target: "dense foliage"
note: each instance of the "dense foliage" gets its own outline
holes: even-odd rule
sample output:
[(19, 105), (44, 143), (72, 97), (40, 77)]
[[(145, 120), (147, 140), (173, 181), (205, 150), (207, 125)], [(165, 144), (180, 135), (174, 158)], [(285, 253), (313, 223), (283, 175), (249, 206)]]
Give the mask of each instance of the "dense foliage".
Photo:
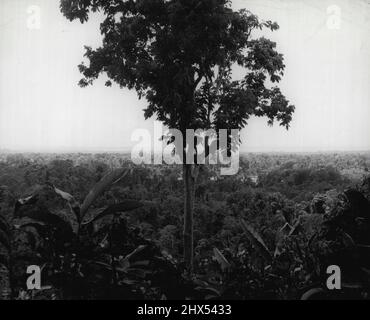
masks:
[[(202, 170), (196, 190), (195, 209), (196, 214), (194, 238), (195, 253), (194, 272), (189, 274), (183, 264), (181, 235), (183, 195), (181, 169), (175, 166), (133, 166), (121, 155), (8, 155), (1, 156), (0, 169), (0, 285), (3, 298), (32, 299), (181, 299), (185, 298), (212, 299), (299, 299), (303, 294), (305, 298), (368, 298), (370, 263), (368, 257), (370, 222), (370, 180), (366, 178), (369, 154), (296, 155), (280, 154), (276, 155), (252, 154), (242, 158), (240, 171), (237, 176), (220, 177), (210, 168)], [(342, 270), (343, 290), (335, 293), (326, 290), (326, 267), (332, 264), (338, 264)], [(42, 291), (29, 291), (26, 287), (26, 267), (32, 263), (42, 267)]]

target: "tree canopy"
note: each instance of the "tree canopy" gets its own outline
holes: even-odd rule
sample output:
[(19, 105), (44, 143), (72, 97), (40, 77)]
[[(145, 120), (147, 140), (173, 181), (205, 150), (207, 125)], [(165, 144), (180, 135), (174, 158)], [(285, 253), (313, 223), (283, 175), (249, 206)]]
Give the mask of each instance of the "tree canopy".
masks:
[[(272, 31), (279, 29), (278, 23), (270, 21), (261, 21), (257, 16), (246, 10), (234, 11), (231, 7), (231, 1), (225, 0), (61, 0), (61, 11), (70, 20), (78, 19), (83, 23), (87, 21), (91, 12), (104, 12), (104, 20), (101, 24), (100, 31), (103, 37), (102, 47), (97, 48), (85, 47), (88, 64), (82, 63), (79, 68), (84, 77), (79, 83), (82, 87), (89, 85), (104, 72), (108, 77), (107, 86), (111, 85), (112, 81), (123, 87), (136, 90), (140, 98), (145, 98), (148, 102), (145, 112), (145, 119), (154, 116), (168, 127), (182, 130), (189, 129), (240, 129), (244, 127), (251, 116), (266, 116), (270, 125), (276, 120), (287, 129), (295, 109), (275, 85), (281, 79), (285, 67), (282, 54), (276, 52), (276, 43), (263, 37), (257, 38), (252, 36), (252, 31), (266, 28)], [(243, 68), (244, 76), (240, 79), (233, 79), (233, 72), (237, 65)]]

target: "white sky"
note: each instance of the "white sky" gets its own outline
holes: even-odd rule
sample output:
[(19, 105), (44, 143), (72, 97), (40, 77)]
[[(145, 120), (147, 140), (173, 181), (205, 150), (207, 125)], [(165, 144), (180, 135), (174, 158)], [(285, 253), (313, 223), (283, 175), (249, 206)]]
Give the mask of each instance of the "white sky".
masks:
[[(109, 151), (128, 150), (134, 143), (130, 140), (132, 132), (138, 128), (152, 129), (152, 121), (144, 121), (143, 111), (145, 100), (139, 101), (134, 91), (122, 90), (115, 86), (106, 89), (103, 79), (96, 81), (94, 86), (82, 89), (76, 85), (81, 77), (76, 66), (83, 60), (84, 45), (96, 46), (101, 42), (98, 34), (100, 17), (96, 16), (83, 26), (78, 21), (70, 22), (59, 13), (59, 0), (0, 0), (0, 149), (43, 151)], [(286, 72), (280, 86), (287, 97), (296, 107), (291, 129), (287, 131), (277, 125), (268, 128), (266, 119), (251, 119), (248, 126), (242, 133), (243, 140), (242, 151), (291, 151), (370, 150), (370, 0), (233, 0), (234, 8), (247, 8), (264, 19), (276, 20), (281, 28), (277, 32), (265, 34), (278, 43), (278, 50), (285, 55)], [(40, 8), (40, 29), (28, 29), (30, 15), (27, 11), (33, 4)], [(332, 4), (341, 9), (340, 29), (330, 28), (330, 14), (326, 11)]]

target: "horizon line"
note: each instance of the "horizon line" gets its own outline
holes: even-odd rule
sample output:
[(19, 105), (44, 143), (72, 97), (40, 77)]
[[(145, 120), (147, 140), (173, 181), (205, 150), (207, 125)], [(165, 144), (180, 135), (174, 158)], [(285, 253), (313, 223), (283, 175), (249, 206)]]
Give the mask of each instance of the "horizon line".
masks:
[[(101, 153), (106, 154), (124, 154), (131, 153), (131, 148), (113, 149), (84, 149), (86, 150), (78, 149), (65, 149), (61, 148), (57, 149), (20, 149), (0, 148), (0, 154), (97, 154)], [(296, 149), (286, 150), (258, 150), (254, 149), (248, 150), (244, 150), (240, 151), (240, 154), (257, 153), (316, 153), (370, 153), (370, 149), (331, 149), (333, 150), (313, 149), (309, 150)]]

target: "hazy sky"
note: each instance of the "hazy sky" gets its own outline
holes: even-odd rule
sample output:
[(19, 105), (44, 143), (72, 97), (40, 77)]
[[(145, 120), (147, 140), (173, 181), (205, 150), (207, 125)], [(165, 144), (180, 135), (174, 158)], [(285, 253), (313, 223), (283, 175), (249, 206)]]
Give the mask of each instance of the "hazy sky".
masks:
[[(96, 15), (86, 24), (82, 25), (77, 21), (71, 23), (60, 14), (58, 0), (0, 0), (0, 149), (44, 151), (67, 150), (117, 150), (128, 149), (132, 146), (131, 133), (138, 128), (152, 128), (152, 121), (144, 121), (142, 110), (145, 106), (145, 100), (139, 101), (135, 92), (119, 89), (116, 85), (111, 88), (104, 87), (104, 78), (96, 81), (94, 86), (82, 89), (76, 85), (81, 77), (76, 66), (83, 60), (84, 45), (97, 46), (102, 41), (98, 33), (100, 16)], [(370, 0), (233, 0), (234, 8), (247, 8), (264, 19), (276, 20), (281, 28), (277, 32), (264, 34), (277, 42), (279, 51), (285, 55), (286, 72), (280, 86), (287, 97), (296, 107), (291, 129), (287, 131), (277, 125), (268, 128), (266, 119), (251, 119), (248, 126), (242, 133), (242, 151), (311, 151), (334, 150), (370, 150)], [(40, 8), (40, 21), (33, 19)]]

